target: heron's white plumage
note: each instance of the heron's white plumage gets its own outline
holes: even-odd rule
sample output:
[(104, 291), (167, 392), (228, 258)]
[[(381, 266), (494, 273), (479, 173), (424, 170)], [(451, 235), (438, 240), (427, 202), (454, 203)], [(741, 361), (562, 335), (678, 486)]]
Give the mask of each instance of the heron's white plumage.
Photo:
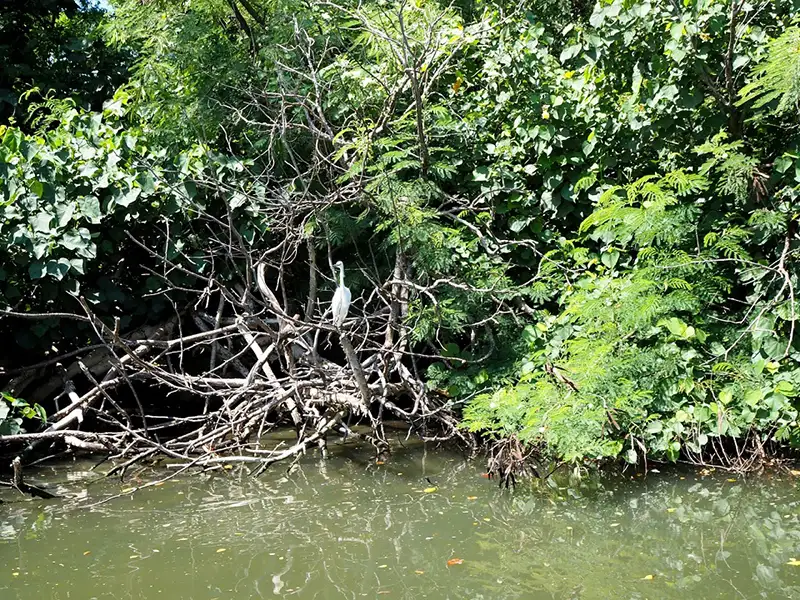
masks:
[(340, 260), (334, 266), (339, 268), (340, 273), (339, 277), (338, 286), (334, 294), (331, 307), (332, 313), (333, 324), (337, 327), (341, 326), (344, 322), (346, 318), (351, 300), (351, 292), (344, 284), (344, 273), (343, 264)]

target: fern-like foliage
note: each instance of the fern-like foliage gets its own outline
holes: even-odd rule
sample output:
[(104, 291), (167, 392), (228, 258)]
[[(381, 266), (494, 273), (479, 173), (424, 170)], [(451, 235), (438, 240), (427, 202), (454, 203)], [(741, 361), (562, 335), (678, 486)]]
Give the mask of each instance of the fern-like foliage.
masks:
[(740, 93), (740, 104), (752, 101), (755, 108), (762, 108), (776, 101), (774, 110), (775, 114), (785, 114), (797, 111), (800, 106), (800, 27), (795, 26), (787, 29), (782, 35), (770, 42), (766, 60), (754, 68), (752, 74), (755, 79), (743, 88)]

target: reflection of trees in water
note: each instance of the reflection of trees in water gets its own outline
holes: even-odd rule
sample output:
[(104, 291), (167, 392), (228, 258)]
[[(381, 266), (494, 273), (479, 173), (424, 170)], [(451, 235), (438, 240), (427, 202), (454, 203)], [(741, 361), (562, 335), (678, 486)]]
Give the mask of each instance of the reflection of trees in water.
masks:
[[(394, 455), (382, 466), (349, 447), (330, 462), (307, 461), (302, 469), (287, 476), (281, 469), (256, 480), (232, 470), (177, 480), (84, 511), (73, 508), (119, 492), (123, 483), (106, 481), (90, 487), (88, 500), (5, 505), (0, 532), (0, 563), (25, 566), (29, 589), (44, 589), (58, 581), (75, 595), (138, 599), (165, 598), (363, 598), (388, 590), (390, 598), (545, 599), (549, 600), (617, 598), (800, 598), (800, 569), (785, 564), (791, 557), (800, 557), (800, 528), (793, 488), (780, 484), (742, 483), (713, 478), (680, 480), (681, 473), (652, 475), (645, 481), (606, 477), (570, 485), (567, 479), (501, 491), (479, 476), (475, 468), (447, 455), (429, 453), (423, 462), (417, 449)], [(22, 584), (0, 571), (0, 591)], [(447, 559), (464, 558), (464, 564), (447, 568)], [(50, 553), (66, 566), (54, 570)], [(426, 494), (429, 476), (438, 490)], [(91, 590), (107, 590), (111, 595), (98, 595)]]
[[(669, 475), (642, 489), (643, 482), (592, 493), (585, 499), (570, 489), (542, 490), (516, 498), (503, 519), (500, 510), (494, 511), (501, 528), (480, 535), (479, 545), (499, 557), (495, 563), (478, 564), (473, 567), (488, 578), (499, 573), (502, 564), (503, 582), (496, 587), (497, 598), (648, 598), (701, 598), (800, 597), (799, 576), (786, 561), (800, 553), (800, 525), (796, 513), (798, 505), (791, 490), (781, 486), (743, 485), (723, 479), (709, 479), (690, 484)], [(530, 520), (533, 529), (524, 526)]]

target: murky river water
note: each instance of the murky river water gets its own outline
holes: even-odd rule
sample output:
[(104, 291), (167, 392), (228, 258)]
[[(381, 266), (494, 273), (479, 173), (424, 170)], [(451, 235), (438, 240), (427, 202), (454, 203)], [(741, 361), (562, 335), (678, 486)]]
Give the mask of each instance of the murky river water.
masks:
[(30, 481), (44, 482), (67, 498), (35, 502), (4, 491), (0, 508), (0, 600), (81, 599), (189, 600), (279, 598), (584, 599), (657, 599), (800, 598), (800, 496), (792, 475), (746, 480), (723, 474), (671, 471), (640, 477), (604, 476), (569, 485), (567, 478), (548, 486), (539, 482), (508, 491), (481, 477), (480, 462), (467, 463), (458, 455), (412, 447), (398, 449), (384, 464), (376, 464), (368, 451), (348, 445), (336, 449), (334, 458), (323, 462), (310, 456), (289, 476), (279, 464), (256, 481), (237, 469), (177, 477), (161, 485), (96, 504), (139, 483), (165, 476), (163, 471), (144, 471), (134, 481), (100, 480), (84, 462), (29, 473)]

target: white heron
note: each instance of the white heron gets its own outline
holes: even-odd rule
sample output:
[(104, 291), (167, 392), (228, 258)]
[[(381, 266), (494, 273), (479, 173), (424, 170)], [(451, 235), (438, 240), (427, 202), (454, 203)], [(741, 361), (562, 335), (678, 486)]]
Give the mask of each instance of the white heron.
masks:
[(351, 293), (344, 283), (344, 267), (342, 261), (338, 261), (332, 266), (339, 269), (338, 285), (335, 291), (332, 302), (332, 317), (334, 326), (339, 327), (343, 324), (346, 318), (351, 300)]

